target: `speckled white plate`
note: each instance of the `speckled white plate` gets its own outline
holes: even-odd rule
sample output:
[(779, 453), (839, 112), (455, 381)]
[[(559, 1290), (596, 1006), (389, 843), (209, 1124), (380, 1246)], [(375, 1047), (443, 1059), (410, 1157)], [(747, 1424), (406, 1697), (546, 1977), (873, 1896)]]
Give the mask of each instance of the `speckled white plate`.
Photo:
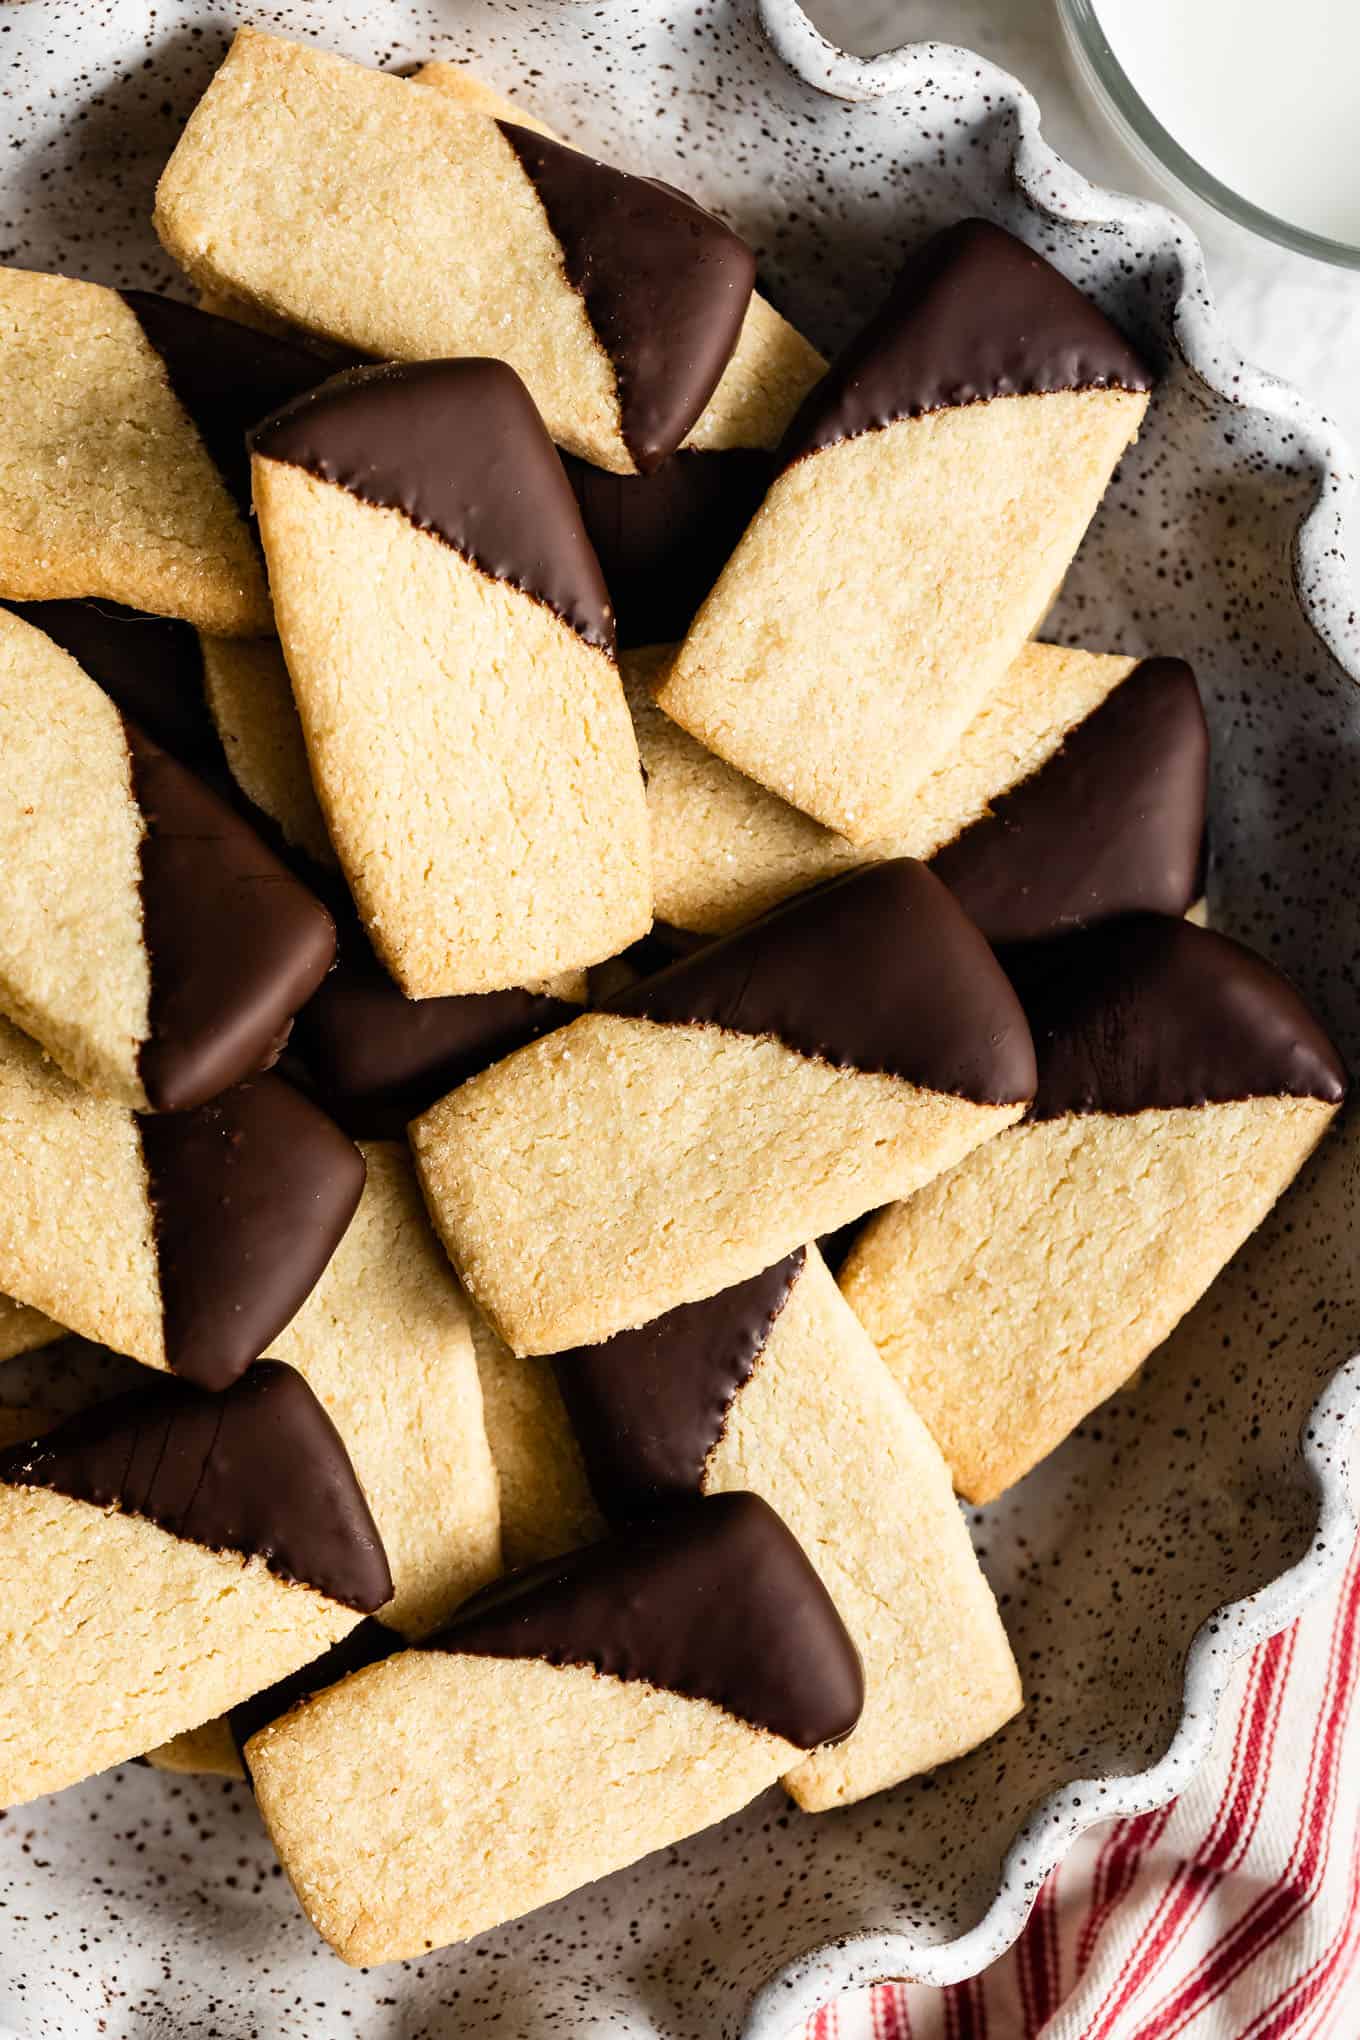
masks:
[[(467, 1947), (369, 1975), (342, 1970), (298, 1916), (241, 1787), (170, 1779), (133, 1765), (0, 1820), (0, 2026), (31, 2040), (181, 2040), (189, 2033), (269, 2040), (478, 2040), (625, 2034), (636, 2040), (775, 2040), (836, 1990), (894, 1974), (942, 1982), (979, 1970), (1016, 1936), (1041, 1877), (1084, 1825), (1166, 1801), (1204, 1755), (1230, 1663), (1336, 1574), (1354, 1532), (1344, 1484), (1345, 1428), (1360, 1395), (1360, 1263), (1353, 1220), (1356, 1138), (1342, 1132), (1140, 1379), (1003, 1502), (974, 1519), (1029, 1690), (1026, 1714), (979, 1753), (931, 1778), (836, 1816), (800, 1816), (775, 1792), (726, 1825)], [(237, 21), (247, 18), (378, 64), (405, 66), (433, 54), (468, 60), (563, 128), (631, 167), (672, 177), (731, 218), (757, 245), (766, 288), (817, 342), (834, 346), (874, 304), (905, 246), (927, 227), (979, 210), (1015, 229), (1103, 302), (1164, 372), (1150, 417), (1074, 567), (1049, 630), (1095, 648), (1186, 654), (1197, 666), (1215, 734), (1213, 914), (1295, 973), (1360, 1066), (1360, 636), (1344, 546), (1355, 495), (1336, 436), (1287, 388), (1245, 367), (1215, 322), (1196, 245), (1165, 212), (1091, 188), (1040, 141), (1036, 106), (1015, 80), (963, 51), (921, 44), (865, 63), (830, 49), (791, 0), (763, 0), (762, 13), (724, 0), (328, 0), (269, 6), (104, 0), (12, 0), (0, 13), (0, 259), (124, 283), (173, 282), (147, 224), (155, 175)]]

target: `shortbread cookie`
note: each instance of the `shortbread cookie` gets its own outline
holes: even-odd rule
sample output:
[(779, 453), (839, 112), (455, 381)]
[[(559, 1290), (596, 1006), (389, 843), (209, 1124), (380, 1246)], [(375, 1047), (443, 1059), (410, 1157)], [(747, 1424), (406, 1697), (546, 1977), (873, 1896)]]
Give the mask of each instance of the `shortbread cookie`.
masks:
[(244, 796), (279, 829), (286, 843), (324, 871), (335, 865), (335, 856), (311, 779), (305, 743), (281, 649), (274, 638), (228, 639), (203, 636), (199, 639), (204, 698), (230, 774)]
[(501, 1571), (500, 1505), (471, 1330), (472, 1315), (428, 1226), (408, 1155), (393, 1144), (369, 1144), (364, 1150), (368, 1178), (357, 1215), (323, 1277), (273, 1351), (305, 1377), (344, 1440), (382, 1539), (394, 1582), (392, 1600), (333, 1651), (286, 1682), (234, 1710), (232, 1723), (210, 1722), (149, 1755), (152, 1763), (168, 1769), (242, 1775), (237, 1743), (295, 1703), (303, 1691), (327, 1685), (374, 1656), (369, 1632), (384, 1625), (396, 1633), (388, 1650), (445, 1622), (459, 1603)]
[(0, 1288), (78, 1332), (153, 1367), (167, 1367), (208, 1388), (223, 1388), (269, 1347), (314, 1287), (358, 1205), (364, 1176), (363, 1157), (325, 1115), (275, 1075), (254, 1078), (191, 1113), (140, 1116), (84, 1091), (47, 1061), (35, 1043), (0, 1020)]
[(1223, 937), (1180, 921), (1138, 917), (1072, 940), (1062, 972), (1047, 981), (1031, 1009), (1039, 1061), (1039, 1089), (1029, 1120), (865, 1227), (840, 1277), (843, 1291), (945, 1453), (957, 1488), (972, 1502), (990, 1501), (1049, 1452), (1165, 1338), (1276, 1201), (1329, 1125), (1344, 1095), (1345, 1075), (1335, 1051), (1288, 982), (1252, 953)]
[(643, 781), (616, 666), (609, 601), (560, 465), (521, 384), (497, 361), (458, 361), (349, 372), (272, 420), (254, 435), (256, 498), (282, 641), (328, 832), (378, 954), (408, 998), (521, 987), (604, 959), (644, 932), (650, 921), (650, 880)]
[(932, 867), (994, 947), (1032, 943), (1138, 911), (1185, 916), (1203, 893), (1209, 757), (1209, 730), (1191, 669), (1179, 659), (1158, 658), (1141, 661), (1092, 713), (1065, 733), (1060, 746), (1037, 770), (993, 793), (986, 813), (947, 842), (932, 858)]
[(1148, 373), (1115, 328), (1048, 264), (999, 228), (974, 220), (937, 235), (908, 262), (885, 306), (812, 392), (780, 449), (780, 472), (657, 692), (663, 710), (731, 763), (856, 844), (899, 833), (919, 786), (943, 761), (1038, 623), (1147, 404)]
[[(601, 466), (643, 473), (679, 447), (708, 404), (737, 341), (755, 277), (753, 254), (725, 224), (668, 186), (629, 176), (531, 130), (471, 110), (450, 96), (245, 28), (192, 116), (159, 184), (155, 220), (163, 242), (201, 289), (247, 303), (364, 354), (405, 360), (495, 354), (522, 376), (555, 441)], [(377, 221), (383, 260), (373, 261)]]
[[(711, 453), (748, 449), (774, 450), (802, 402), (827, 369), (824, 359), (780, 313), (753, 291), (735, 345), (714, 392), (684, 442), (686, 449)], [(435, 59), (420, 68), (412, 82), (442, 90), (466, 109), (559, 143), (564, 140), (546, 124), (460, 65)], [(200, 292), (201, 308), (286, 337), (297, 332), (295, 324), (263, 309), (259, 301)], [(349, 367), (365, 357), (353, 348), (324, 341), (312, 332), (307, 343), (330, 358), (335, 368)], [(504, 354), (504, 332), (489, 330), (479, 338), (478, 353)]]
[[(7, 609), (60, 646), (107, 695), (119, 712), (169, 753), (220, 792), (224, 790), (222, 748), (204, 700), (204, 672), (198, 632), (180, 620), (150, 615), (115, 603), (90, 599), (5, 603), (0, 611)], [(251, 640), (231, 640), (246, 648)]]
[(310, 350), (142, 291), (119, 292), (65, 278), (0, 268), (0, 553), (0, 595), (19, 598), (103, 597), (228, 635), (262, 633), (272, 627), (264, 575), (246, 523), (249, 507), (245, 429), (328, 371)]
[(560, 143), (564, 139), (553, 128), (473, 72), (466, 65), (444, 60), (429, 60), (412, 73), (412, 83), (442, 91), (463, 107), (498, 121), (505, 120), (531, 132)]
[(63, 1328), (41, 1312), (0, 1294), (0, 1362), (53, 1343), (63, 1336)]
[(585, 997), (584, 973), (568, 973), (543, 990), (514, 990), (415, 1000), (404, 997), (377, 959), (356, 917), (340, 917), (338, 962), (298, 1020), (294, 1039), (324, 1105), (347, 1130), (359, 1137), (400, 1138), (410, 1120), (467, 1078), (578, 1014)]
[(154, 1768), (185, 1775), (205, 1774), (243, 1780), (246, 1774), (228, 1717), (217, 1716), (199, 1726), (185, 1731), (146, 1752), (146, 1759)]
[(301, 1015), (291, 1038), (326, 1109), (356, 1138), (399, 1138), (410, 1119), (463, 1080), (538, 1035), (574, 1017), (585, 997), (585, 973), (565, 972), (543, 987), (417, 1000), (404, 997), (379, 961), (343, 887), (324, 870), (335, 860), (310, 778), (303, 736), (281, 651), (274, 640), (203, 640), (203, 664), (207, 696), (231, 773), (247, 798), (270, 818), (291, 845), (318, 866), (314, 876), (338, 926), (337, 960)]
[(0, 1658), (0, 1804), (20, 1804), (126, 1759), (193, 1725), (316, 1656), (390, 1596), (391, 1580), (372, 1519), (338, 1434), (300, 1376), (276, 1363), (262, 1363), (219, 1397), (180, 1382), (154, 1382), (0, 1452), (0, 1603), (6, 1611)]
[[(775, 448), (805, 397), (827, 368), (820, 354), (757, 292), (752, 293), (734, 349), (712, 396), (684, 442), (688, 449), (710, 452)], [(414, 73), (414, 82), (443, 90), (468, 108), (562, 143), (564, 137), (459, 64), (433, 59)], [(659, 522), (657, 507), (669, 494), (675, 502), (674, 480), (645, 501), (639, 493), (625, 492), (629, 514), (646, 515), (654, 532)], [(730, 468), (720, 494), (726, 505), (738, 469)], [(679, 491), (679, 503), (693, 504), (691, 477)], [(715, 486), (711, 479), (702, 485), (710, 503)], [(606, 579), (613, 583), (606, 563)]]
[(943, 1458), (838, 1291), (816, 1249), (809, 1247), (745, 1283), (603, 1343), (557, 1357), (553, 1365), (598, 1498), (616, 1521), (688, 1494), (751, 1491), (768, 1501), (810, 1556), (859, 1650), (865, 1677), (865, 1709), (851, 1738), (798, 1764), (783, 1781), (804, 1809), (821, 1810), (866, 1796), (959, 1755), (993, 1734), (1021, 1705), (1019, 1679), (992, 1594), (978, 1566)]
[(704, 934), (723, 934), (793, 894), (848, 868), (902, 854), (927, 859), (993, 941), (1030, 940), (1136, 908), (1183, 913), (1197, 896), (1207, 793), (1208, 733), (1192, 673), (1180, 660), (1142, 661), (1029, 643), (965, 730), (954, 752), (918, 788), (905, 832), (886, 842), (855, 846), (792, 807), (707, 750), (655, 707), (650, 690), (671, 654), (662, 646), (631, 652), (620, 663), (647, 781), (656, 922)]
[(467, 1307), (427, 1221), (409, 1155), (393, 1143), (365, 1146), (366, 1182), (355, 1218), (310, 1296), (269, 1350), (301, 1373), (327, 1410), (348, 1450), (384, 1543), (393, 1578), (394, 1598), (381, 1609), (381, 1618), (412, 1638), (445, 1622), (459, 1603), (499, 1572), (501, 1560), (497, 1487), (482, 1409), (482, 1396)]
[(903, 859), (848, 875), (649, 979), (472, 1079), (412, 1124), (411, 1137), (434, 1221), (473, 1300), (517, 1353), (548, 1353), (604, 1338), (753, 1275), (801, 1243), (927, 1181), (1021, 1115), (1033, 1091), (1032, 1048), (1020, 1006), (984, 941), (925, 867)]
[(580, 1452), (550, 1362), (537, 1357), (516, 1357), (474, 1308), (468, 1306), (482, 1392), (485, 1426), (497, 1477), (504, 1562), (511, 1569), (548, 1559), (600, 1537), (604, 1526), (589, 1486)]
[(261, 1813), (306, 1912), (343, 1959), (360, 1965), (394, 1960), (481, 1933), (729, 1815), (775, 1780), (796, 1754), (847, 1735), (858, 1717), (863, 1691), (855, 1650), (807, 1557), (773, 1512), (753, 1495), (729, 1495), (682, 1504), (586, 1549), (512, 1577), (478, 1597), (440, 1637), (334, 1686), (248, 1741), (245, 1752)]
[(66, 650), (16, 615), (0, 608), (0, 851), (5, 869), (6, 909), (0, 921), (0, 1009), (36, 1037), (68, 1074), (103, 1095), (140, 1110), (179, 1111), (197, 1106), (275, 1058), (296, 1011), (319, 986), (335, 954), (331, 917), (238, 816), (127, 718)]

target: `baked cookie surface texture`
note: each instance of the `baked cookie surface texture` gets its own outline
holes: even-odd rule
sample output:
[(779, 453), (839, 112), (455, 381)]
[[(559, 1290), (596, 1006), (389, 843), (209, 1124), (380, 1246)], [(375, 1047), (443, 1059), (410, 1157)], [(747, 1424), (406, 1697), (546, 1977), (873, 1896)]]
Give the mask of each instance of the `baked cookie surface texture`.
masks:
[(859, 1651), (865, 1679), (865, 1706), (853, 1735), (791, 1768), (783, 1781), (801, 1806), (815, 1811), (861, 1798), (963, 1753), (995, 1732), (1020, 1706), (1019, 1678), (992, 1595), (978, 1565), (940, 1452), (899, 1390), (813, 1248), (801, 1249), (752, 1280), (592, 1347), (557, 1356), (553, 1364), (598, 1499), (617, 1522), (687, 1494), (751, 1491), (768, 1501), (813, 1560)]
[(840, 1278), (844, 1293), (941, 1447), (960, 1492), (975, 1503), (993, 1499), (1049, 1452), (1164, 1339), (1275, 1203), (1330, 1125), (1345, 1094), (1345, 1073), (1334, 1049), (1289, 982), (1258, 957), (1222, 936), (1180, 920), (1133, 917), (1071, 940), (1063, 970), (1047, 976), (1030, 1006), (1040, 1073), (1030, 1118), (917, 1194), (877, 1215), (859, 1235)]
[(476, 1597), (445, 1632), (320, 1694), (249, 1740), (245, 1752), (261, 1813), (308, 1916), (347, 1962), (391, 1961), (481, 1932), (735, 1812), (805, 1751), (848, 1735), (859, 1715), (863, 1689), (856, 1652), (812, 1566), (774, 1513), (754, 1495), (728, 1495), (682, 1504), (582, 1550), (512, 1576)]
[(19, 1804), (132, 1756), (203, 1720), (317, 1654), (390, 1597), (391, 1579), (373, 1521), (338, 1434), (301, 1377), (277, 1363), (261, 1363), (224, 1394), (212, 1396), (186, 1383), (158, 1380), (0, 1452), (0, 1602), (5, 1610), (0, 1687), (0, 1804)]
[(319, 986), (335, 956), (332, 918), (237, 813), (120, 711), (102, 688), (57, 641), (0, 606), (0, 843), (8, 882), (0, 927), (0, 1008), (39, 1040), (65, 1071), (99, 1094), (140, 1110), (183, 1111), (199, 1105), (276, 1058), (295, 1013)]
[(255, 493), (283, 647), (327, 830), (377, 954), (410, 999), (523, 987), (604, 959), (646, 930), (651, 914), (644, 789), (613, 653), (612, 611), (559, 462), (521, 384), (500, 362), (468, 360), (349, 372), (270, 421), (254, 435)]
[[(706, 409), (741, 334), (755, 273), (752, 253), (721, 221), (667, 185), (613, 169), (534, 130), (491, 117), (455, 97), (245, 28), (193, 114), (159, 184), (154, 221), (163, 242), (199, 287), (381, 360), (496, 355), (521, 376), (556, 442), (600, 467), (643, 472), (677, 448)], [(375, 230), (386, 254), (379, 270), (371, 260)]]
[(433, 1219), (473, 1300), (517, 1353), (548, 1353), (600, 1339), (753, 1275), (804, 1242), (883, 1202), (887, 1184), (920, 1185), (1021, 1115), (1033, 1089), (1032, 1048), (1021, 1009), (989, 949), (937, 879), (911, 860), (895, 860), (833, 882), (644, 982), (467, 1082), (412, 1124), (412, 1142)]
[(1148, 373), (1121, 336), (1060, 274), (999, 227), (971, 220), (935, 236), (909, 260), (886, 304), (811, 393), (779, 449), (779, 474), (657, 690), (660, 707), (703, 743), (793, 805), (857, 844), (892, 835), (904, 827), (916, 789), (944, 758), (1040, 621), (1147, 403)]
[(142, 291), (121, 292), (61, 277), (0, 267), (0, 431), (7, 453), (0, 475), (0, 597), (31, 599), (97, 597), (185, 620), (207, 631), (248, 636), (270, 630), (269, 602), (262, 565), (248, 527), (249, 491), (244, 439), (248, 427), (327, 373), (326, 363), (305, 347)]

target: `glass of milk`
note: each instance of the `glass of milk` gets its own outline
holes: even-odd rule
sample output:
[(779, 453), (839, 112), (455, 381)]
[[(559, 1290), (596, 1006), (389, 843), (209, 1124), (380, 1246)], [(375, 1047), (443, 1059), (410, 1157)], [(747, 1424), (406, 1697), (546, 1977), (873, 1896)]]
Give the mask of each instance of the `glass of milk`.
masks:
[(1078, 77), (1136, 159), (1195, 225), (1207, 224), (1205, 211), (1301, 255), (1345, 269), (1360, 270), (1360, 0), (1228, 0), (1056, 0)]

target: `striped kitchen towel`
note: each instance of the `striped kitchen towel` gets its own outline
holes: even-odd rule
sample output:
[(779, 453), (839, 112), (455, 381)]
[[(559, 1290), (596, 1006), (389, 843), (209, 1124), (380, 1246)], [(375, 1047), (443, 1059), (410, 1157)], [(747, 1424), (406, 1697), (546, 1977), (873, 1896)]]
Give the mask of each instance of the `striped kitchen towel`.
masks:
[(1360, 1559), (1354, 1556), (1339, 1588), (1319, 1598), (1292, 1627), (1259, 1647), (1239, 1668), (1224, 1702), (1212, 1757), (1177, 1802), (1152, 1814), (1108, 1824), (1086, 1835), (1047, 1881), (1018, 1945), (980, 1978), (945, 1990), (890, 1984), (827, 2007), (801, 2029), (796, 2040), (1360, 2040), (1360, 1706), (1355, 1703), (1360, 1644)]

